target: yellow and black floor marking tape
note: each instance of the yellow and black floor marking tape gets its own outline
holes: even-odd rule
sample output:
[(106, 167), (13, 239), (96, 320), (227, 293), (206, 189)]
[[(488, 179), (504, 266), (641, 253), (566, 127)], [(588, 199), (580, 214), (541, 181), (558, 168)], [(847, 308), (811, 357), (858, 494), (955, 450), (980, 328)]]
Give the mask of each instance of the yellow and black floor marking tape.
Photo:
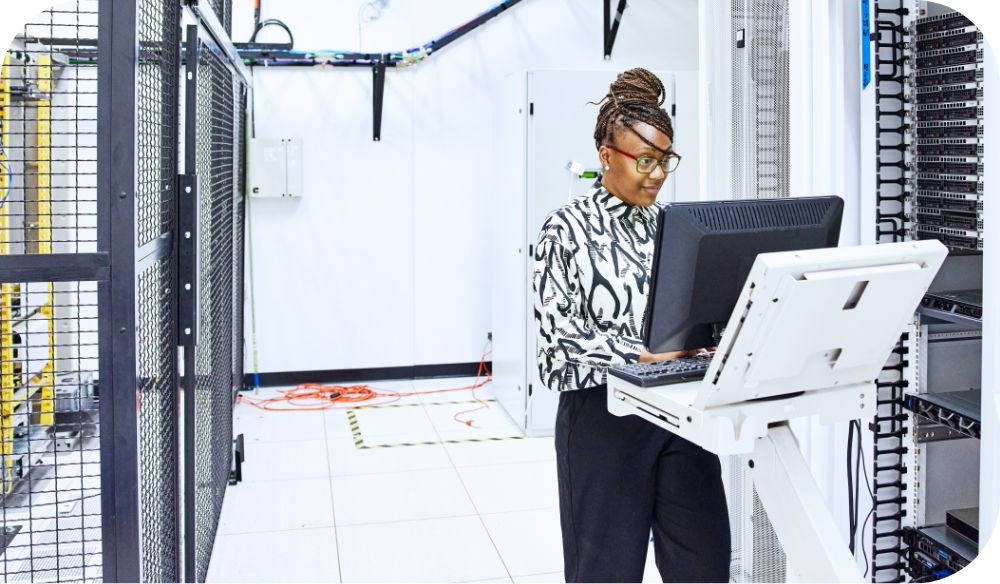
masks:
[[(389, 444), (365, 445), (360, 429), (356, 414), (355, 409), (347, 410), (347, 415), (354, 442), (357, 449), (379, 449), (399, 447), (444, 444), (456, 444), (486, 442), (490, 442), (525, 439), (525, 436), (512, 436), (442, 440), (432, 441), (402, 442)], [(451, 402), (454, 403), (478, 403), (474, 401), (468, 402)]]

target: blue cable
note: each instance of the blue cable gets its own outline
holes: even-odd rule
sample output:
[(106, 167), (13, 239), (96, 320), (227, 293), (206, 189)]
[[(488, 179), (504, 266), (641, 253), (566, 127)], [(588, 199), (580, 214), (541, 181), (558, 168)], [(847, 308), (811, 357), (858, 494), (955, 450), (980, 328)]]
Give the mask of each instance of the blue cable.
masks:
[[(0, 168), (7, 177), (12, 177), (8, 180), (12, 180), (13, 174), (9, 165), (0, 159)], [(6, 191), (0, 199), (0, 209), (2, 209), (12, 191), (11, 187), (8, 184)], [(0, 154), (4, 154), (3, 131), (3, 126), (0, 122)]]
[[(12, 190), (9, 184), (6, 188), (6, 191), (0, 199), (0, 209), (2, 209), (6, 202)], [(12, 178), (13, 174), (10, 168), (6, 163), (0, 162), (0, 170), (2, 170), (5, 175)], [(3, 146), (1, 141), (0, 144), (0, 153), (4, 152), (3, 151)]]

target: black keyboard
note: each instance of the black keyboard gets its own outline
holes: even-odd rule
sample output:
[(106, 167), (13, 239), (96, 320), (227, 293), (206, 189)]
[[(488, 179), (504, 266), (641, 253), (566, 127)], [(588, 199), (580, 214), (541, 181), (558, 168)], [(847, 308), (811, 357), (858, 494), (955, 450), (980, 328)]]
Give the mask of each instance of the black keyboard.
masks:
[(652, 387), (698, 380), (703, 379), (715, 353), (704, 353), (693, 357), (686, 357), (668, 361), (637, 363), (613, 367), (609, 371), (609, 375), (622, 379), (634, 385), (645, 387)]

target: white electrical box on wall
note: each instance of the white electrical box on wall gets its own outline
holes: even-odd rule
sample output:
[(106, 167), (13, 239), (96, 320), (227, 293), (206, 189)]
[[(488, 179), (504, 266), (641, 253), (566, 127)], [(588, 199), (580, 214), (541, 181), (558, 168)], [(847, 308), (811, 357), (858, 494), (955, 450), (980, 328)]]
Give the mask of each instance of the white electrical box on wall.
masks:
[(289, 138), (256, 138), (249, 141), (249, 175), (251, 196), (263, 198), (298, 197), (302, 195), (302, 140)]

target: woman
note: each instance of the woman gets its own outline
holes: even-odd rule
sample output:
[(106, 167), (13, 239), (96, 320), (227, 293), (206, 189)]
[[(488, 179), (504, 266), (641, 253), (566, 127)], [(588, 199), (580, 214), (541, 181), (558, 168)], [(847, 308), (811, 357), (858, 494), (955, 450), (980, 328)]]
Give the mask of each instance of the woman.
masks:
[(648, 291), (657, 217), (656, 195), (681, 158), (672, 151), (673, 131), (670, 117), (663, 108), (664, 88), (657, 76), (639, 67), (620, 74), (601, 103), (594, 135), (604, 172), (601, 186), (552, 212), (542, 226), (534, 257), (535, 317), (539, 327), (537, 344), (540, 377), (550, 389), (560, 392), (555, 434), (565, 577), (567, 582), (641, 582), (652, 528), (656, 565), (664, 582), (728, 582), (730, 555), (730, 531), (718, 457), (636, 416), (618, 418), (607, 411), (606, 368), (617, 364), (673, 359), (684, 352), (653, 354), (644, 349), (640, 337)]

